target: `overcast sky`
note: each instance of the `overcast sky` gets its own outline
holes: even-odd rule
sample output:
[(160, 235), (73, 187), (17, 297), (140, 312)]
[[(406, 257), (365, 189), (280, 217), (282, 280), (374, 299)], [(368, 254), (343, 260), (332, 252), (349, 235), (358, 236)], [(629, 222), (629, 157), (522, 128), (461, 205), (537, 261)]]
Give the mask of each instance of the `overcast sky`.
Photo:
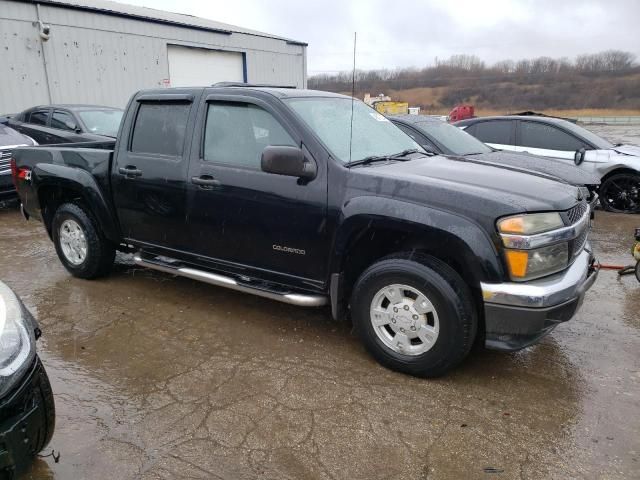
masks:
[(633, 52), (640, 58), (640, 0), (367, 0), (295, 0), (123, 0), (122, 2), (194, 15), (290, 38), (308, 43), (308, 74), (352, 69), (353, 31), (358, 33), (356, 65), (360, 69), (389, 68), (432, 65), (436, 57), (445, 58), (457, 53), (474, 54), (489, 63), (504, 59), (532, 58), (537, 56), (568, 57), (610, 49), (619, 49)]

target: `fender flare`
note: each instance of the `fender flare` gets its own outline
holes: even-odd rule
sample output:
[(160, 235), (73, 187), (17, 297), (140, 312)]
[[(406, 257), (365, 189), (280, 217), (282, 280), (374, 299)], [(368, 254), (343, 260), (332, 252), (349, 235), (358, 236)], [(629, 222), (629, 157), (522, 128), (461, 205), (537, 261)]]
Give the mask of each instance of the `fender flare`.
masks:
[(96, 180), (91, 173), (81, 169), (55, 163), (51, 164), (38, 163), (32, 171), (32, 180), (37, 187), (38, 197), (40, 191), (44, 188), (51, 187), (74, 192), (82, 199), (96, 219), (106, 238), (117, 244), (121, 243), (121, 237), (117, 221), (113, 214), (110, 203), (106, 198)]
[(347, 251), (354, 236), (365, 229), (378, 227), (396, 228), (409, 233), (422, 233), (445, 243), (452, 248), (461, 249), (455, 253), (469, 264), (469, 272), (476, 281), (491, 282), (504, 282), (504, 269), (495, 242), (487, 231), (478, 224), (468, 218), (460, 216), (454, 213), (391, 198), (375, 196), (361, 196), (349, 200), (342, 209), (342, 221), (335, 238), (335, 247), (330, 266), (333, 273), (342, 271)]

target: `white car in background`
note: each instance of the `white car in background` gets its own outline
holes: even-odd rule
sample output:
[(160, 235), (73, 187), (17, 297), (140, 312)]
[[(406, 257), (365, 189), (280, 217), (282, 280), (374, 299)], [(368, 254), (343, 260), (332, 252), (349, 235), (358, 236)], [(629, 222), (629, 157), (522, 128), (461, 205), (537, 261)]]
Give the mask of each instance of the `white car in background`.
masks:
[(480, 117), (459, 121), (454, 124), (495, 149), (523, 152), (541, 156), (553, 157), (571, 162), (601, 177), (601, 185), (599, 190), (600, 202), (604, 209), (615, 212), (634, 213), (640, 212), (640, 147), (633, 145), (613, 144), (586, 129), (566, 120), (552, 117), (530, 116), (502, 116)]

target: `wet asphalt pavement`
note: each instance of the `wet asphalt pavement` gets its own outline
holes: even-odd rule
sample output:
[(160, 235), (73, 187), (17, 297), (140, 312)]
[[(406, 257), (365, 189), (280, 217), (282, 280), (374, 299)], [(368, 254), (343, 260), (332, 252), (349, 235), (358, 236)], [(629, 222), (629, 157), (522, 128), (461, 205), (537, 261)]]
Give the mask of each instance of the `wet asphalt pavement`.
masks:
[[(120, 255), (115, 273), (100, 281), (74, 279), (63, 269), (40, 223), (24, 222), (16, 210), (0, 210), (0, 278), (15, 290), (38, 319), (44, 333), (38, 349), (51, 379), (57, 407), (57, 426), (50, 448), (61, 454), (59, 464), (50, 457), (37, 460), (24, 478), (87, 479), (169, 478), (236, 479), (385, 479), (519, 479), (640, 478), (640, 285), (633, 276), (618, 278), (617, 273), (603, 270), (578, 315), (535, 346), (511, 355), (475, 349), (459, 369), (439, 380), (421, 380), (386, 370), (368, 356), (347, 325), (332, 322), (328, 310), (302, 309), (131, 266), (129, 257)], [(634, 227), (640, 227), (640, 217), (598, 213), (591, 242), (602, 263), (630, 264)]]
[[(632, 277), (618, 278), (615, 272), (602, 271), (577, 318), (560, 326), (540, 344), (513, 355), (477, 350), (455, 372), (439, 380), (422, 380), (384, 370), (367, 355), (347, 325), (331, 322), (328, 311), (298, 308), (131, 266), (123, 256), (111, 277), (96, 282), (74, 279), (62, 268), (40, 223), (24, 222), (15, 209), (0, 212), (0, 277), (16, 290), (40, 321), (44, 334), (38, 347), (53, 384), (57, 408), (57, 428), (50, 446), (62, 455), (58, 464), (52, 458), (38, 459), (25, 478), (87, 479), (164, 478), (359, 478), (448, 479), (471, 478), (639, 478), (640, 466), (640, 284)], [(598, 213), (592, 241), (600, 260), (609, 263), (630, 263), (633, 227), (640, 226), (640, 217)]]

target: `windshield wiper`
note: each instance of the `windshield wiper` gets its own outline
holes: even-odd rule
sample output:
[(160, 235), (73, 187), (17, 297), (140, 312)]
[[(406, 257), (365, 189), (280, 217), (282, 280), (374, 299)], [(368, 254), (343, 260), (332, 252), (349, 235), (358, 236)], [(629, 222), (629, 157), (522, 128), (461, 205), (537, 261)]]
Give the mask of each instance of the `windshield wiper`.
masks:
[(358, 160), (354, 160), (347, 163), (347, 167), (350, 167), (356, 165), (365, 165), (378, 161), (385, 161), (389, 159), (389, 156), (384, 155), (380, 156), (374, 156), (369, 156)]
[(404, 150), (401, 152), (388, 156), (388, 158), (400, 158), (408, 155), (413, 153), (417, 153), (421, 151), (420, 150), (416, 148), (411, 148), (413, 149), (408, 149)]
[(420, 149), (413, 148), (411, 149), (407, 149), (401, 152), (396, 153), (391, 155), (375, 155), (366, 157), (362, 159), (352, 161), (347, 163), (347, 168), (356, 165), (366, 165), (377, 161), (400, 160), (401, 158), (413, 153), (421, 153)]

